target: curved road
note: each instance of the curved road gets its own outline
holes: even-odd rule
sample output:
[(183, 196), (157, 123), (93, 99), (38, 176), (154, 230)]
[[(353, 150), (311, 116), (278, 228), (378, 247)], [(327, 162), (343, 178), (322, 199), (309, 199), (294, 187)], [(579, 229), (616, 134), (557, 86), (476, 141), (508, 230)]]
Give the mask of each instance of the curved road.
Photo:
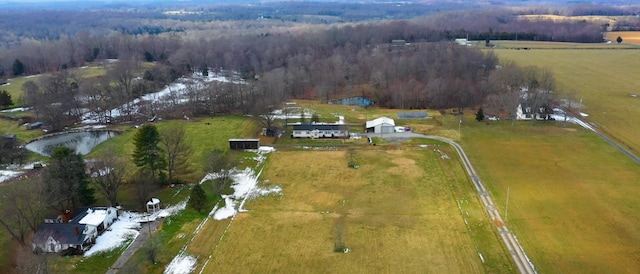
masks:
[(640, 164), (640, 157), (636, 156), (630, 151), (619, 144), (615, 141), (604, 134), (599, 132), (589, 124), (576, 117), (567, 116), (569, 122), (573, 122), (588, 130), (592, 132), (611, 145), (620, 151), (632, 160), (639, 164)]
[(503, 241), (510, 253), (520, 272), (528, 274), (532, 273), (536, 273), (535, 268), (526, 255), (522, 247), (507, 227), (492, 200), (490, 196), (480, 179), (463, 149), (459, 144), (449, 139), (437, 136), (424, 135), (410, 132), (404, 133), (386, 133), (382, 135), (378, 134), (370, 134), (371, 137), (375, 136), (383, 138), (387, 140), (396, 141), (405, 140), (411, 138), (423, 138), (441, 141), (450, 145), (456, 150), (462, 162), (467, 173), (471, 179), (484, 205), (485, 209), (491, 218)]

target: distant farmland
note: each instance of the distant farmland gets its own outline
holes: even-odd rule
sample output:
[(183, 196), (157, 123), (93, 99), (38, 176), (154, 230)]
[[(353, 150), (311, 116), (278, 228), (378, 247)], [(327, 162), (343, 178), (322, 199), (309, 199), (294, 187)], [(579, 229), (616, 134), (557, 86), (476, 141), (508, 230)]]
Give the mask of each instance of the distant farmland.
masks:
[(512, 60), (523, 66), (534, 65), (551, 69), (556, 77), (559, 97), (564, 98), (568, 93), (573, 92), (576, 100), (582, 99), (584, 106), (581, 111), (590, 115), (586, 120), (595, 123), (601, 131), (609, 135), (632, 150), (636, 155), (640, 154), (640, 139), (637, 135), (640, 130), (640, 98), (631, 97), (635, 94), (640, 94), (640, 82), (636, 79), (640, 72), (640, 49), (538, 49), (534, 48), (530, 50), (519, 50), (497, 49), (495, 51), (501, 61)]

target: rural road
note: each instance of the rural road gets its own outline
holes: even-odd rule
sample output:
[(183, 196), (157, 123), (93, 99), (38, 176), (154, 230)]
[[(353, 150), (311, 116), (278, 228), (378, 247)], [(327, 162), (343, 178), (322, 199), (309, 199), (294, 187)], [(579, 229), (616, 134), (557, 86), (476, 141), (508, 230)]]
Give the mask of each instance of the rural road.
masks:
[(567, 116), (568, 119), (575, 122), (575, 123), (592, 132), (611, 145), (620, 151), (632, 160), (636, 162), (638, 164), (640, 164), (640, 157), (639, 157), (635, 155), (630, 151), (625, 148), (621, 145), (616, 142), (612, 139), (596, 130), (596, 129), (587, 123), (576, 117), (573, 117)]
[(151, 234), (155, 232), (164, 219), (156, 219), (155, 221), (142, 224), (140, 229), (139, 234), (135, 239), (120, 256), (116, 262), (112, 265), (106, 273), (109, 274), (116, 274), (126, 263), (133, 254), (141, 247), (146, 243), (149, 238)]
[(491, 218), (502, 239), (510, 253), (520, 272), (526, 274), (537, 273), (533, 265), (529, 260), (520, 244), (504, 222), (497, 208), (485, 188), (462, 147), (457, 143), (449, 139), (437, 136), (424, 135), (411, 132), (395, 133), (368, 135), (379, 137), (391, 141), (400, 141), (412, 138), (423, 138), (441, 141), (450, 145), (456, 150), (462, 162), (467, 173), (471, 179), (484, 205), (485, 209)]

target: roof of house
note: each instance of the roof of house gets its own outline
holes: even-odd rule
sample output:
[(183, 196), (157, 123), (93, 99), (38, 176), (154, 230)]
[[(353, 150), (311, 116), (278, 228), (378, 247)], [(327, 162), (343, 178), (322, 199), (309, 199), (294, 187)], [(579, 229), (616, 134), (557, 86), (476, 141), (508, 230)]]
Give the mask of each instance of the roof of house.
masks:
[(374, 127), (378, 125), (386, 124), (390, 126), (395, 126), (395, 122), (393, 119), (386, 117), (381, 117), (368, 122), (367, 120), (366, 124), (366, 128), (369, 128)]
[(87, 225), (75, 223), (43, 223), (39, 225), (37, 230), (34, 236), (34, 242), (41, 243), (46, 241), (50, 235), (52, 237), (61, 244), (67, 244), (74, 245), (83, 244), (86, 236), (82, 233), (85, 229)]
[(232, 142), (259, 142), (260, 139), (240, 139), (236, 138), (234, 139), (230, 139), (227, 141)]
[(147, 202), (147, 205), (152, 205), (159, 204), (160, 202), (160, 200), (156, 198), (152, 198), (151, 200)]
[(298, 125), (294, 125), (292, 130), (343, 130), (347, 130), (349, 126), (342, 124), (302, 124)]
[(89, 209), (86, 214), (82, 219), (78, 221), (78, 223), (83, 224), (95, 226), (98, 226), (104, 222), (106, 218), (107, 214), (107, 210), (105, 209), (97, 209), (95, 210)]

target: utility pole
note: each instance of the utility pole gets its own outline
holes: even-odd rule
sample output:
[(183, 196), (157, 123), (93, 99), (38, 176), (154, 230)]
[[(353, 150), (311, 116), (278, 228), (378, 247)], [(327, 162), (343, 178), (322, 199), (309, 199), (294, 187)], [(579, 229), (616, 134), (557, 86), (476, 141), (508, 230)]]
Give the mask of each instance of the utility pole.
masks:
[(508, 186), (507, 193), (506, 203), (505, 216), (505, 223), (508, 219), (508, 206), (510, 190), (510, 186)]
[(458, 127), (459, 135), (459, 139), (461, 139), (461, 128), (462, 120), (462, 116), (459, 116), (459, 129)]
[(579, 117), (583, 116), (581, 114), (581, 110), (583, 99), (581, 98), (579, 102), (578, 111), (578, 115)]

